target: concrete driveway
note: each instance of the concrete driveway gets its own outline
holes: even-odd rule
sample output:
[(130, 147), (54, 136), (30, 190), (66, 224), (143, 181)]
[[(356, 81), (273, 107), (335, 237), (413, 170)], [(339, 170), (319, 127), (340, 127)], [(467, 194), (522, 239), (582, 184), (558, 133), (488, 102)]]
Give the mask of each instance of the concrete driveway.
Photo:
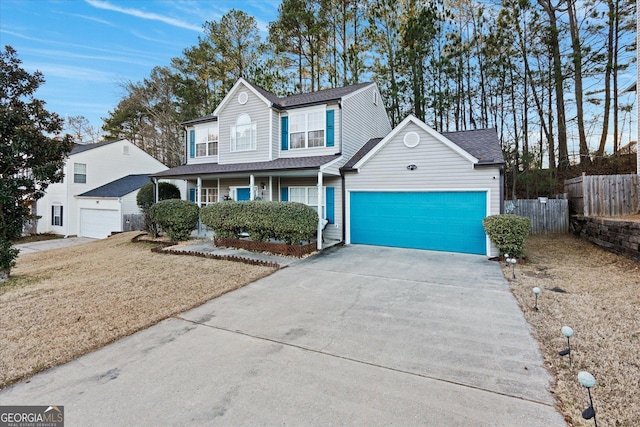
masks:
[(544, 369), (538, 348), (497, 264), (479, 256), (353, 245), (328, 251), (288, 267), (270, 276), (76, 360), (0, 392), (0, 405), (65, 405), (66, 426), (305, 425), (564, 426), (548, 388), (551, 377)]
[(86, 243), (97, 240), (97, 239), (86, 237), (69, 237), (67, 238), (62, 238), (39, 241), (15, 245), (15, 248), (19, 249), (21, 254), (37, 252), (73, 246)]

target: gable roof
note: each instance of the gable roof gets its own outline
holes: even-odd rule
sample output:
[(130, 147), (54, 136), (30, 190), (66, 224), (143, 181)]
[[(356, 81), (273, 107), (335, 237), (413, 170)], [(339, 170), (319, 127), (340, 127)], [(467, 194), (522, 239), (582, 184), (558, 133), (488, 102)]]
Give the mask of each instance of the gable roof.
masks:
[(114, 141), (109, 141), (90, 144), (74, 144), (74, 148), (70, 151), (69, 156), (72, 155), (80, 153), (93, 149), (108, 145), (123, 140), (112, 140)]
[(148, 174), (140, 174), (138, 175), (129, 175), (116, 180), (91, 190), (81, 194), (77, 197), (110, 197), (115, 198), (124, 196), (140, 188), (146, 183), (151, 182)]
[(395, 137), (408, 123), (414, 123), (432, 136), (477, 165), (500, 165), (505, 163), (503, 155), (498, 138), (496, 129), (492, 128), (488, 129), (439, 133), (425, 124), (414, 116), (410, 115), (385, 137), (372, 139), (365, 143), (361, 148), (341, 169), (346, 170), (353, 170), (369, 159), (389, 141)]
[(341, 155), (327, 155), (323, 156), (319, 156), (295, 158), (281, 158), (270, 161), (224, 164), (213, 163), (195, 164), (189, 164), (183, 165), (150, 175), (152, 177), (174, 177), (190, 175), (215, 174), (226, 174), (242, 172), (269, 171), (284, 170), (317, 169), (337, 159)]
[(464, 150), (468, 152), (478, 159), (479, 163), (486, 164), (503, 164), (505, 163), (496, 128), (489, 128), (487, 129), (482, 129), (441, 133), (445, 137), (456, 144)]
[(352, 169), (355, 164), (360, 160), (379, 143), (384, 138), (373, 138), (366, 142), (354, 155), (351, 159), (348, 160), (342, 168), (345, 170)]
[(374, 84), (371, 82), (367, 82), (338, 88), (329, 89), (313, 92), (293, 95), (279, 99), (278, 106), (283, 109), (323, 103), (340, 100), (345, 96), (363, 88)]
[(241, 77), (215, 109), (213, 114), (183, 122), (182, 125), (188, 125), (202, 123), (217, 120), (217, 114), (223, 105), (227, 103), (231, 93), (242, 83), (246, 86), (268, 105), (279, 110), (284, 110), (306, 106), (310, 106), (340, 100), (344, 97), (364, 88), (374, 84), (373, 82), (367, 82), (336, 88), (327, 89), (308, 93), (296, 94), (281, 98), (261, 87)]

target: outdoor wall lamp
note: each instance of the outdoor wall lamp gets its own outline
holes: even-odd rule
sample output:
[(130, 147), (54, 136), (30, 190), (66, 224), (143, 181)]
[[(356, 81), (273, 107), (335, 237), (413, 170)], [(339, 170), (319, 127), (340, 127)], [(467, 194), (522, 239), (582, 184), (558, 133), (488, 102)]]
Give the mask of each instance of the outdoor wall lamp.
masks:
[(559, 351), (558, 354), (561, 356), (569, 355), (570, 367), (571, 369), (572, 365), (572, 359), (570, 345), (570, 338), (573, 336), (574, 332), (571, 327), (567, 326), (563, 326), (561, 329), (562, 334), (567, 338), (567, 349)]
[(534, 310), (537, 311), (539, 310), (537, 303), (538, 299), (538, 295), (542, 292), (541, 291), (539, 287), (534, 287), (532, 290), (535, 296), (535, 301)]
[(589, 400), (590, 406), (582, 412), (582, 416), (585, 420), (594, 419), (595, 427), (597, 427), (597, 423), (595, 411), (592, 398), (590, 391), (590, 388), (596, 384), (596, 381), (592, 374), (586, 371), (581, 371), (578, 375), (578, 379), (581, 384), (588, 390)]
[(412, 171), (417, 169), (417, 165), (413, 164), (409, 164), (407, 167), (408, 170)]

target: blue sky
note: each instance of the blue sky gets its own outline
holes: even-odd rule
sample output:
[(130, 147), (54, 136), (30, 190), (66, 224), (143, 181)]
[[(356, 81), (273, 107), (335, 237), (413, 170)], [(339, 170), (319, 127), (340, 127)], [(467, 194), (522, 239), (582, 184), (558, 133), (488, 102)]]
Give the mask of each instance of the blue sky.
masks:
[(98, 130), (102, 125), (102, 120), (117, 104), (124, 93), (118, 83), (129, 81), (137, 82), (147, 77), (153, 67), (169, 65), (171, 58), (179, 56), (184, 49), (196, 44), (205, 21), (218, 20), (232, 8), (242, 10), (255, 17), (264, 37), (268, 23), (276, 19), (279, 0), (71, 0), (1, 0), (0, 5), (0, 46), (10, 45), (16, 50), (24, 68), (30, 72), (38, 70), (43, 73), (46, 80), (35, 96), (46, 101), (48, 110), (64, 116), (85, 116)]

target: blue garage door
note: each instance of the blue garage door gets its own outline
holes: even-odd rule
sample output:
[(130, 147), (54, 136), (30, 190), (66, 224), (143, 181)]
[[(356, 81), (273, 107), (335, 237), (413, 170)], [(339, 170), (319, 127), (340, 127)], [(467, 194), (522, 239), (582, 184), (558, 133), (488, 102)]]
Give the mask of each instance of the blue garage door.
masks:
[(352, 243), (478, 254), (486, 254), (486, 236), (481, 222), (486, 217), (486, 192), (350, 192), (350, 226)]

